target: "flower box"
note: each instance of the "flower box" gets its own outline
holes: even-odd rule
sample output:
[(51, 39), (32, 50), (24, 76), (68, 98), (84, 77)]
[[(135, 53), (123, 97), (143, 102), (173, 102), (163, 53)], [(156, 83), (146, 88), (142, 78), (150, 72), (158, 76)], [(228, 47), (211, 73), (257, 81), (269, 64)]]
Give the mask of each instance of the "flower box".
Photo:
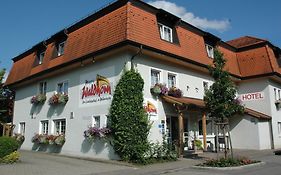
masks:
[(51, 97), (50, 98), (48, 102), (49, 102), (49, 106), (50, 105), (64, 104), (62, 105), (66, 104), (68, 102), (69, 98), (67, 94), (55, 94)]
[(170, 96), (179, 98), (182, 97), (182, 92), (179, 88), (173, 87), (171, 87), (168, 92), (169, 97)]
[(112, 132), (110, 128), (104, 127), (100, 128), (96, 127), (89, 127), (88, 129), (84, 131), (84, 136), (86, 139), (93, 140), (96, 138), (101, 139), (106, 139), (111, 133)]
[(44, 94), (39, 94), (34, 96), (33, 96), (30, 101), (32, 105), (33, 104), (35, 105), (38, 104), (43, 104), (46, 100), (46, 95)]
[(36, 144), (50, 145), (54, 145), (61, 146), (65, 143), (65, 135), (55, 135), (39, 134), (35, 134), (32, 139), (31, 141)]
[(165, 84), (158, 83), (154, 85), (150, 90), (152, 94), (152, 95), (156, 96), (163, 95), (167, 95), (168, 91), (168, 89)]

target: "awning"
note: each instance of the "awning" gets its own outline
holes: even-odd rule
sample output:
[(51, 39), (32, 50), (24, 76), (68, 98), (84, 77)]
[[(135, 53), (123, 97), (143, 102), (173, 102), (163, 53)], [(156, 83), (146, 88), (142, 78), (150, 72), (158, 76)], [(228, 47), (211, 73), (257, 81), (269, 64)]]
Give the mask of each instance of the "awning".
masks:
[[(194, 105), (198, 107), (203, 108), (205, 107), (205, 104), (203, 100), (201, 99), (197, 99), (188, 97), (184, 97), (178, 98), (170, 96), (162, 96), (162, 99), (167, 102), (169, 103), (182, 105), (186, 104), (187, 105)], [(270, 120), (271, 118), (271, 116), (269, 116), (263, 113), (253, 110), (249, 108), (245, 108), (245, 114), (247, 114), (258, 119)]]

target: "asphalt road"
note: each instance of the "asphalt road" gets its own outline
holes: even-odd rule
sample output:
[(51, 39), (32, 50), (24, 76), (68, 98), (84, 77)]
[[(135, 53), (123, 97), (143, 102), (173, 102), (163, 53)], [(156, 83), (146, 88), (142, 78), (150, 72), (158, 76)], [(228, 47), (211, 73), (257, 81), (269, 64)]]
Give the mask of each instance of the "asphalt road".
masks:
[[(0, 165), (0, 175), (4, 174), (15, 175), (103, 175), (101, 174), (110, 175), (262, 175), (266, 174), (275, 175), (281, 175), (281, 156), (274, 155), (271, 150), (263, 151), (250, 151), (240, 151), (239, 154), (257, 160), (265, 161), (265, 164), (257, 166), (244, 168), (236, 170), (216, 170), (196, 169), (192, 166), (203, 161), (200, 159), (184, 159), (174, 162), (150, 165), (148, 166), (134, 167), (116, 162), (101, 162), (84, 160), (49, 154), (25, 151), (21, 151), (21, 161), (15, 164), (9, 165)], [(207, 156), (211, 157), (215, 154), (206, 154)]]

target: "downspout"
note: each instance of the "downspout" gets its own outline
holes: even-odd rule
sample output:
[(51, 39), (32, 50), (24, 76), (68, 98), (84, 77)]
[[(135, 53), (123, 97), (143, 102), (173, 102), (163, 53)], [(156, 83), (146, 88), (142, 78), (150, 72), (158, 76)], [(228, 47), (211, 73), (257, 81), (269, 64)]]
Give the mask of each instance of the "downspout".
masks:
[(141, 54), (142, 54), (142, 50), (143, 46), (141, 44), (140, 47), (138, 51), (135, 55), (132, 56), (130, 60), (131, 60), (131, 70), (133, 70), (134, 69), (133, 60), (135, 57)]

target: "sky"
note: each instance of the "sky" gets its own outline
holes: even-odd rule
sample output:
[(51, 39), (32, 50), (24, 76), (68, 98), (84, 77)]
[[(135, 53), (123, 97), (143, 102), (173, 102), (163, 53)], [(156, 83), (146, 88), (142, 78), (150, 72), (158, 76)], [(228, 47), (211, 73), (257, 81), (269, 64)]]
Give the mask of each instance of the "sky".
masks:
[[(281, 5), (281, 1), (277, 0), (234, 0), (230, 1), (226, 0), (168, 0), (164, 1), (154, 0), (143, 0), (159, 8), (162, 8), (178, 16), (183, 20), (197, 27), (213, 34), (226, 41), (247, 35), (269, 40), (274, 45), (281, 47), (281, 14), (280, 9)], [(0, 1), (0, 69), (5, 68), (9, 71), (13, 63), (11, 59), (16, 56), (57, 32), (71, 25), (99, 9), (109, 4), (113, 0), (51, 0), (45, 1), (41, 0), (9, 0), (9, 1)]]

